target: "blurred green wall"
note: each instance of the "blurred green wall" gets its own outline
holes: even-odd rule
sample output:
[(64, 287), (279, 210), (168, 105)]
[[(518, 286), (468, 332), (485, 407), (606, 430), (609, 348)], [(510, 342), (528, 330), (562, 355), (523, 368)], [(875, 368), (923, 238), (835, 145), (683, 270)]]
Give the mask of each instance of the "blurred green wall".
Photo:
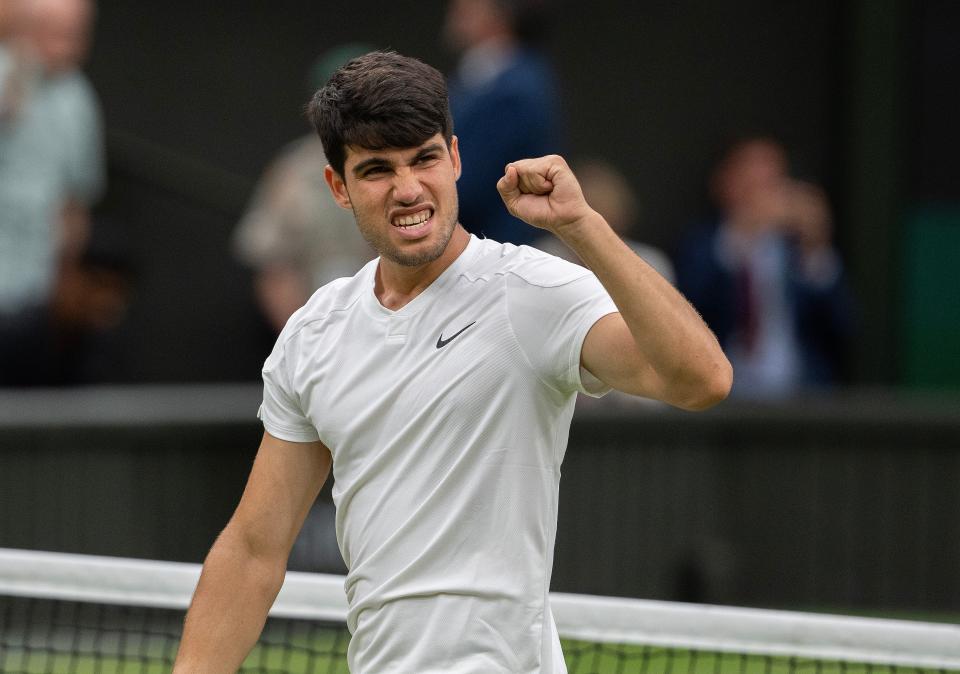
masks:
[(960, 389), (960, 206), (926, 207), (914, 213), (907, 219), (903, 253), (904, 287), (902, 320), (903, 336), (903, 382), (913, 388), (941, 388)]

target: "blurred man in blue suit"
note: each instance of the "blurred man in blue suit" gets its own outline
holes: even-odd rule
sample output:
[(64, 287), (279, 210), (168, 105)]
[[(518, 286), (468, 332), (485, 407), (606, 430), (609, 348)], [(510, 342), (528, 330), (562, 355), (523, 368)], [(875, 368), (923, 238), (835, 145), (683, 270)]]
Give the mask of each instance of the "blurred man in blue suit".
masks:
[(503, 242), (530, 244), (538, 233), (507, 213), (496, 190), (496, 182), (502, 176), (505, 165), (519, 157), (535, 157), (562, 152), (560, 107), (555, 76), (544, 55), (534, 45), (547, 24), (544, 4), (535, 0), (450, 0), (445, 21), (444, 36), (448, 44), (461, 55), (457, 67), (449, 80), (450, 104), (461, 152), (469, 168), (458, 181), (460, 221), (469, 232)]

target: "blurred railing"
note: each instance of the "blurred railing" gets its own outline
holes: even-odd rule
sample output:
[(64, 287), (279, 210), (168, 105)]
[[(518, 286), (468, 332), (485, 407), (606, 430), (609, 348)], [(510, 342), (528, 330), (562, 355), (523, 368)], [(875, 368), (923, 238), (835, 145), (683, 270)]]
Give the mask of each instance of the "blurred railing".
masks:
[[(882, 610), (957, 610), (960, 600), (960, 401), (946, 398), (901, 398), (875, 392), (757, 406), (728, 403), (706, 413), (692, 414), (656, 407), (584, 407), (574, 420), (561, 483), (561, 504), (553, 586), (555, 590), (754, 605)], [(199, 562), (237, 502), (262, 431), (255, 416), (260, 396), (259, 385), (83, 389), (68, 391), (0, 391), (0, 547), (31, 548)]]

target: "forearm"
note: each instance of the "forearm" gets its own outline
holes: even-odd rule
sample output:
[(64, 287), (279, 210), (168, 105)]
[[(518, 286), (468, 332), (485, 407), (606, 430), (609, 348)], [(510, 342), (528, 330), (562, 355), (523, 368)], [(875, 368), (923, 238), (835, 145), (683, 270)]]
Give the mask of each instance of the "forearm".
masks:
[[(635, 356), (653, 370), (656, 396), (678, 406), (695, 409), (709, 406), (725, 396), (732, 375), (729, 364), (713, 334), (695, 310), (675, 288), (628, 247), (597, 213), (591, 212), (588, 216), (556, 232), (560, 237), (596, 275), (613, 300), (632, 336), (636, 349)], [(649, 390), (651, 376), (647, 370), (642, 386)]]
[(236, 672), (260, 635), (268, 612), (282, 584), (285, 570), (284, 560), (267, 560), (258, 558), (250, 552), (249, 547), (228, 526), (212, 548), (205, 561), (199, 583), (186, 618), (183, 636), (174, 669), (174, 674), (208, 674)]
[(561, 238), (596, 275), (618, 308), (620, 317), (603, 317), (593, 325), (581, 348), (581, 363), (602, 381), (620, 390), (661, 400), (686, 409), (702, 409), (722, 400), (730, 389), (733, 372), (715, 338), (696, 312), (676, 290), (623, 243), (602, 217), (587, 204), (575, 177), (561, 157), (550, 156), (509, 163), (497, 187), (509, 211), (530, 224), (551, 231)]

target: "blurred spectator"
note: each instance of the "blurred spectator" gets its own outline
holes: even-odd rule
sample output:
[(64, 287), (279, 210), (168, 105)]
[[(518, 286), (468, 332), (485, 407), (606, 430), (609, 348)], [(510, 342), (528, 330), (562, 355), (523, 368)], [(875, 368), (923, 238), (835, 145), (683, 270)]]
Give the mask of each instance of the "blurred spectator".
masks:
[(832, 244), (832, 220), (826, 196), (819, 187), (790, 178), (786, 151), (776, 140), (752, 137), (733, 146), (715, 169), (709, 187), (720, 213), (716, 220), (692, 231), (683, 243), (677, 261), (678, 286), (713, 329), (735, 368), (732, 395), (754, 398), (782, 397), (809, 388), (826, 386), (837, 381), (851, 330), (852, 304), (844, 282), (841, 261)]
[[(235, 250), (241, 260), (255, 269), (255, 289), (258, 304), (272, 328), (278, 333), (293, 312), (300, 308), (317, 288), (338, 277), (351, 276), (376, 254), (362, 237), (351, 213), (342, 209), (334, 202), (324, 179), (324, 169), (327, 163), (319, 138), (312, 132), (284, 147), (263, 174), (246, 213), (239, 224), (234, 237)], [(319, 58), (311, 69), (309, 80), (310, 93), (323, 86), (335, 70), (348, 60), (373, 49), (365, 45), (349, 44), (331, 50)]]
[(451, 0), (445, 17), (444, 36), (449, 46), (461, 54), (456, 70), (449, 82), (450, 105), (461, 154), (467, 167), (458, 183), (460, 221), (469, 232), (503, 242), (529, 245), (538, 235), (537, 231), (508, 214), (495, 187), (507, 163), (519, 159), (561, 152), (560, 108), (554, 75), (544, 56), (532, 45), (546, 24), (548, 14), (545, 0)]
[[(667, 255), (659, 249), (630, 238), (631, 233), (635, 232), (640, 208), (636, 196), (628, 181), (616, 168), (606, 161), (594, 160), (575, 165), (574, 169), (584, 195), (590, 206), (603, 216), (614, 230), (630, 248), (669, 281), (674, 282), (675, 276), (672, 263)], [(568, 247), (552, 234), (546, 232), (532, 244), (539, 249), (578, 264), (583, 264)]]
[(89, 206), (102, 190), (104, 175), (102, 136), (99, 107), (92, 89), (79, 68), (88, 50), (94, 7), (88, 0), (4, 0), (7, 38), (0, 45), (0, 313), (6, 317), (47, 304), (61, 260), (78, 257), (89, 234)]

